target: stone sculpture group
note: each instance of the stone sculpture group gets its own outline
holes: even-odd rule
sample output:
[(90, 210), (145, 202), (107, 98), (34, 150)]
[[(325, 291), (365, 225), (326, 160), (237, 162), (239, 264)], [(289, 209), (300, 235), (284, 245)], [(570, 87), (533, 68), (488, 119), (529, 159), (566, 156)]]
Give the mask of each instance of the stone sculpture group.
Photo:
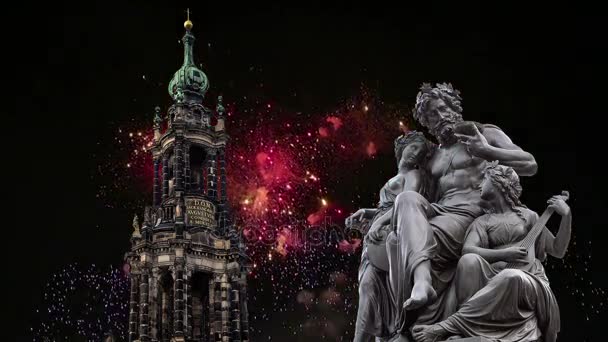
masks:
[[(519, 177), (536, 175), (537, 165), (533, 156), (518, 146), (497, 126), (462, 120), (461, 94), (449, 84), (422, 84), (412, 116), (437, 139), (438, 144), (430, 143), (421, 132), (410, 131), (395, 139), (395, 152), (399, 172), (381, 188), (378, 207), (359, 210), (345, 220), (347, 225), (365, 222), (367, 227), (359, 272), (359, 302), (354, 341), (401, 341), (434, 342), (475, 336), (494, 341), (556, 341), (560, 325), (559, 309), (542, 264), (548, 254), (559, 259), (564, 256), (571, 237), (571, 211), (567, 204), (568, 192), (549, 198), (547, 210), (540, 216), (519, 201), (522, 190)], [(561, 216), (561, 224), (555, 236), (544, 226), (553, 212)]]

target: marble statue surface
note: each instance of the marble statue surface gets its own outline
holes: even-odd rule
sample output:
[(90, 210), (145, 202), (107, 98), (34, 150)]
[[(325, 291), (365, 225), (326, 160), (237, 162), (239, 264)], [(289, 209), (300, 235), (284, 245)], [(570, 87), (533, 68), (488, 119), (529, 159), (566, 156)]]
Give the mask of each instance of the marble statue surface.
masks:
[[(549, 198), (545, 212), (540, 216), (520, 202), (521, 190), (520, 177), (533, 177), (538, 169), (534, 156), (517, 145), (498, 126), (463, 120), (460, 93), (449, 84), (422, 85), (412, 116), (434, 137), (438, 144), (431, 143), (422, 133), (414, 131), (405, 133), (394, 141), (398, 172), (381, 189), (377, 208), (362, 208), (346, 219), (347, 226), (368, 219), (359, 272), (359, 302), (354, 341), (414, 341), (418, 342), (455, 341), (555, 341), (559, 330), (559, 309), (542, 264), (547, 256), (563, 258), (569, 243), (571, 232), (571, 217), (567, 192)], [(544, 226), (553, 212), (562, 218), (556, 235)]]

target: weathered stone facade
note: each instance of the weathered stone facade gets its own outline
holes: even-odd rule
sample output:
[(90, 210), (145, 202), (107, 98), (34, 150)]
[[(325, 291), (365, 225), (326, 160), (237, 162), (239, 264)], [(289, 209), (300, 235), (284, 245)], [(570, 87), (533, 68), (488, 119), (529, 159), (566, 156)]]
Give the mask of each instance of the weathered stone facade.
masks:
[(139, 228), (139, 220), (135, 219), (131, 250), (124, 256), (130, 267), (131, 286), (130, 291), (129, 341), (248, 341), (247, 280), (247, 267), (244, 245), (229, 215), (230, 209), (226, 194), (225, 146), (228, 140), (224, 122), (224, 109), (220, 96), (215, 111), (205, 107), (203, 101), (209, 84), (206, 76), (193, 62), (193, 49), (194, 37), (191, 33), (192, 24), (188, 19), (184, 39), (184, 64), (175, 74), (169, 86), (169, 92), (174, 101), (165, 118), (161, 114), (161, 109), (157, 107), (154, 116), (154, 141), (150, 148), (153, 158), (154, 176), (152, 205), (145, 208), (143, 224)]

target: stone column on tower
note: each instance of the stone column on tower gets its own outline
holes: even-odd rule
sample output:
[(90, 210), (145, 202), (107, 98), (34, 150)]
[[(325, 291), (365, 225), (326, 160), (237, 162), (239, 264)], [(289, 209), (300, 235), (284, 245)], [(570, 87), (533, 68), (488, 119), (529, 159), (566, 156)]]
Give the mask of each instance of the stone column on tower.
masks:
[(159, 300), (158, 296), (160, 274), (158, 267), (153, 267), (148, 283), (149, 283), (149, 319), (150, 323), (149, 336), (152, 342), (158, 340), (159, 331), (158, 327), (159, 305), (158, 306)]
[(240, 306), (241, 310), (240, 314), (241, 318), (241, 334), (243, 342), (249, 342), (249, 330), (248, 319), (247, 296), (247, 291), (246, 274), (244, 271), (241, 276), (244, 281), (243, 282), (240, 288), (240, 301), (241, 305)]
[(159, 205), (160, 199), (160, 176), (159, 174), (160, 162), (158, 158), (154, 158), (153, 163), (154, 180), (153, 181), (153, 206), (156, 207)]
[(209, 300), (208, 313), (209, 335), (209, 340), (212, 341), (216, 331), (215, 324), (215, 284), (216, 284), (213, 274), (209, 279), (209, 285), (208, 296)]
[[(179, 337), (184, 337), (184, 312), (185, 314), (184, 305), (184, 274), (183, 257), (181, 258), (176, 256), (177, 260), (175, 266), (174, 306), (174, 336)], [(183, 252), (182, 248), (178, 250)]]
[(168, 197), (169, 193), (169, 167), (168, 156), (165, 154), (163, 154), (162, 159), (162, 171), (163, 181), (162, 196), (162, 200), (164, 200)]
[(214, 278), (213, 294), (214, 300), (213, 307), (214, 305), (213, 329), (216, 342), (222, 341), (222, 303), (221, 280), (221, 276), (216, 274)]
[(230, 319), (231, 337), (231, 341), (240, 342), (241, 340), (241, 328), (240, 323), (241, 319), (240, 314), (240, 284), (237, 278), (236, 280), (233, 279), (231, 287), (230, 315)]
[(139, 300), (138, 296), (139, 278), (139, 274), (132, 271), (130, 278), (130, 290), (129, 313), (129, 342), (133, 341), (137, 339), (138, 331)]
[(183, 137), (177, 135), (175, 142), (175, 163), (174, 167), (175, 181), (175, 191), (184, 191), (184, 179), (183, 175), (184, 171), (184, 157), (183, 152), (184, 144)]
[(230, 299), (231, 285), (227, 275), (223, 274), (221, 277), (221, 322), (222, 342), (228, 342), (230, 338)]
[(185, 189), (189, 191), (190, 191), (191, 181), (190, 159), (190, 152), (191, 144), (187, 141), (184, 145), (184, 175)]
[(185, 311), (186, 309), (185, 318), (185, 335), (189, 338), (194, 338), (193, 331), (193, 322), (192, 301), (193, 297), (192, 288), (192, 269), (189, 267), (187, 267), (184, 273), (184, 284), (185, 288), (184, 292), (185, 300)]
[(216, 155), (216, 150), (212, 148), (208, 148), (206, 156), (207, 182), (207, 195), (208, 199), (214, 201), (217, 199), (217, 195), (216, 162), (215, 163)]
[(219, 233), (222, 235), (226, 234), (229, 224), (228, 209), (227, 196), (226, 181), (225, 148), (221, 148), (217, 150), (218, 158), (218, 170), (219, 177), (217, 177), (219, 184), (219, 190), (217, 195), (218, 199), (218, 223)]
[[(174, 294), (173, 287), (174, 285), (169, 288), (166, 287), (166, 284), (163, 284), (162, 293), (162, 297), (159, 303), (161, 305), (160, 310), (160, 316), (162, 323), (160, 327), (162, 336), (165, 338), (172, 335), (173, 330), (173, 320)], [(174, 272), (173, 267), (170, 267), (168, 271), (167, 277), (171, 277)]]
[(148, 308), (149, 304), (148, 289), (148, 283), (149, 277), (148, 270), (144, 268), (141, 273), (140, 278), (140, 282), (139, 286), (140, 292), (139, 305), (140, 309), (139, 328), (139, 340), (142, 342), (149, 341), (148, 331), (149, 329), (149, 321)]
[(223, 147), (218, 150), (218, 161), (219, 165), (218, 166), (220, 177), (220, 196), (219, 200), (222, 204), (227, 202), (227, 179), (225, 153), (225, 148)]

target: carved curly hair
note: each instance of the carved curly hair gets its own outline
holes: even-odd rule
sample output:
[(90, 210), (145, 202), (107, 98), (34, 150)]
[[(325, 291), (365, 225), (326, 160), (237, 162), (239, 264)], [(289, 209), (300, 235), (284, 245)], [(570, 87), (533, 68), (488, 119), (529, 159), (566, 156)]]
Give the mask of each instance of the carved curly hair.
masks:
[(454, 89), (451, 83), (439, 83), (433, 88), (430, 83), (423, 83), (418, 94), (417, 93), (416, 103), (412, 114), (414, 119), (426, 127), (427, 125), (426, 115), (428, 103), (433, 99), (441, 99), (455, 112), (457, 121), (462, 120), (462, 112), (463, 110), (461, 104), (462, 99), (458, 90)]
[(525, 220), (525, 218), (521, 209), (526, 207), (519, 199), (522, 193), (522, 188), (520, 182), (519, 177), (513, 168), (501, 165), (496, 160), (487, 165), (484, 171), (484, 176), (502, 192), (504, 198), (511, 208), (512, 210), (516, 212), (518, 216)]
[(401, 135), (394, 140), (394, 150), (397, 163), (400, 161), (403, 151), (408, 144), (415, 142), (419, 142), (423, 143), (426, 153), (423, 155), (422, 160), (425, 160), (429, 158), (434, 150), (435, 145), (431, 141), (427, 140), (423, 133), (418, 131), (410, 131), (402, 135)]

